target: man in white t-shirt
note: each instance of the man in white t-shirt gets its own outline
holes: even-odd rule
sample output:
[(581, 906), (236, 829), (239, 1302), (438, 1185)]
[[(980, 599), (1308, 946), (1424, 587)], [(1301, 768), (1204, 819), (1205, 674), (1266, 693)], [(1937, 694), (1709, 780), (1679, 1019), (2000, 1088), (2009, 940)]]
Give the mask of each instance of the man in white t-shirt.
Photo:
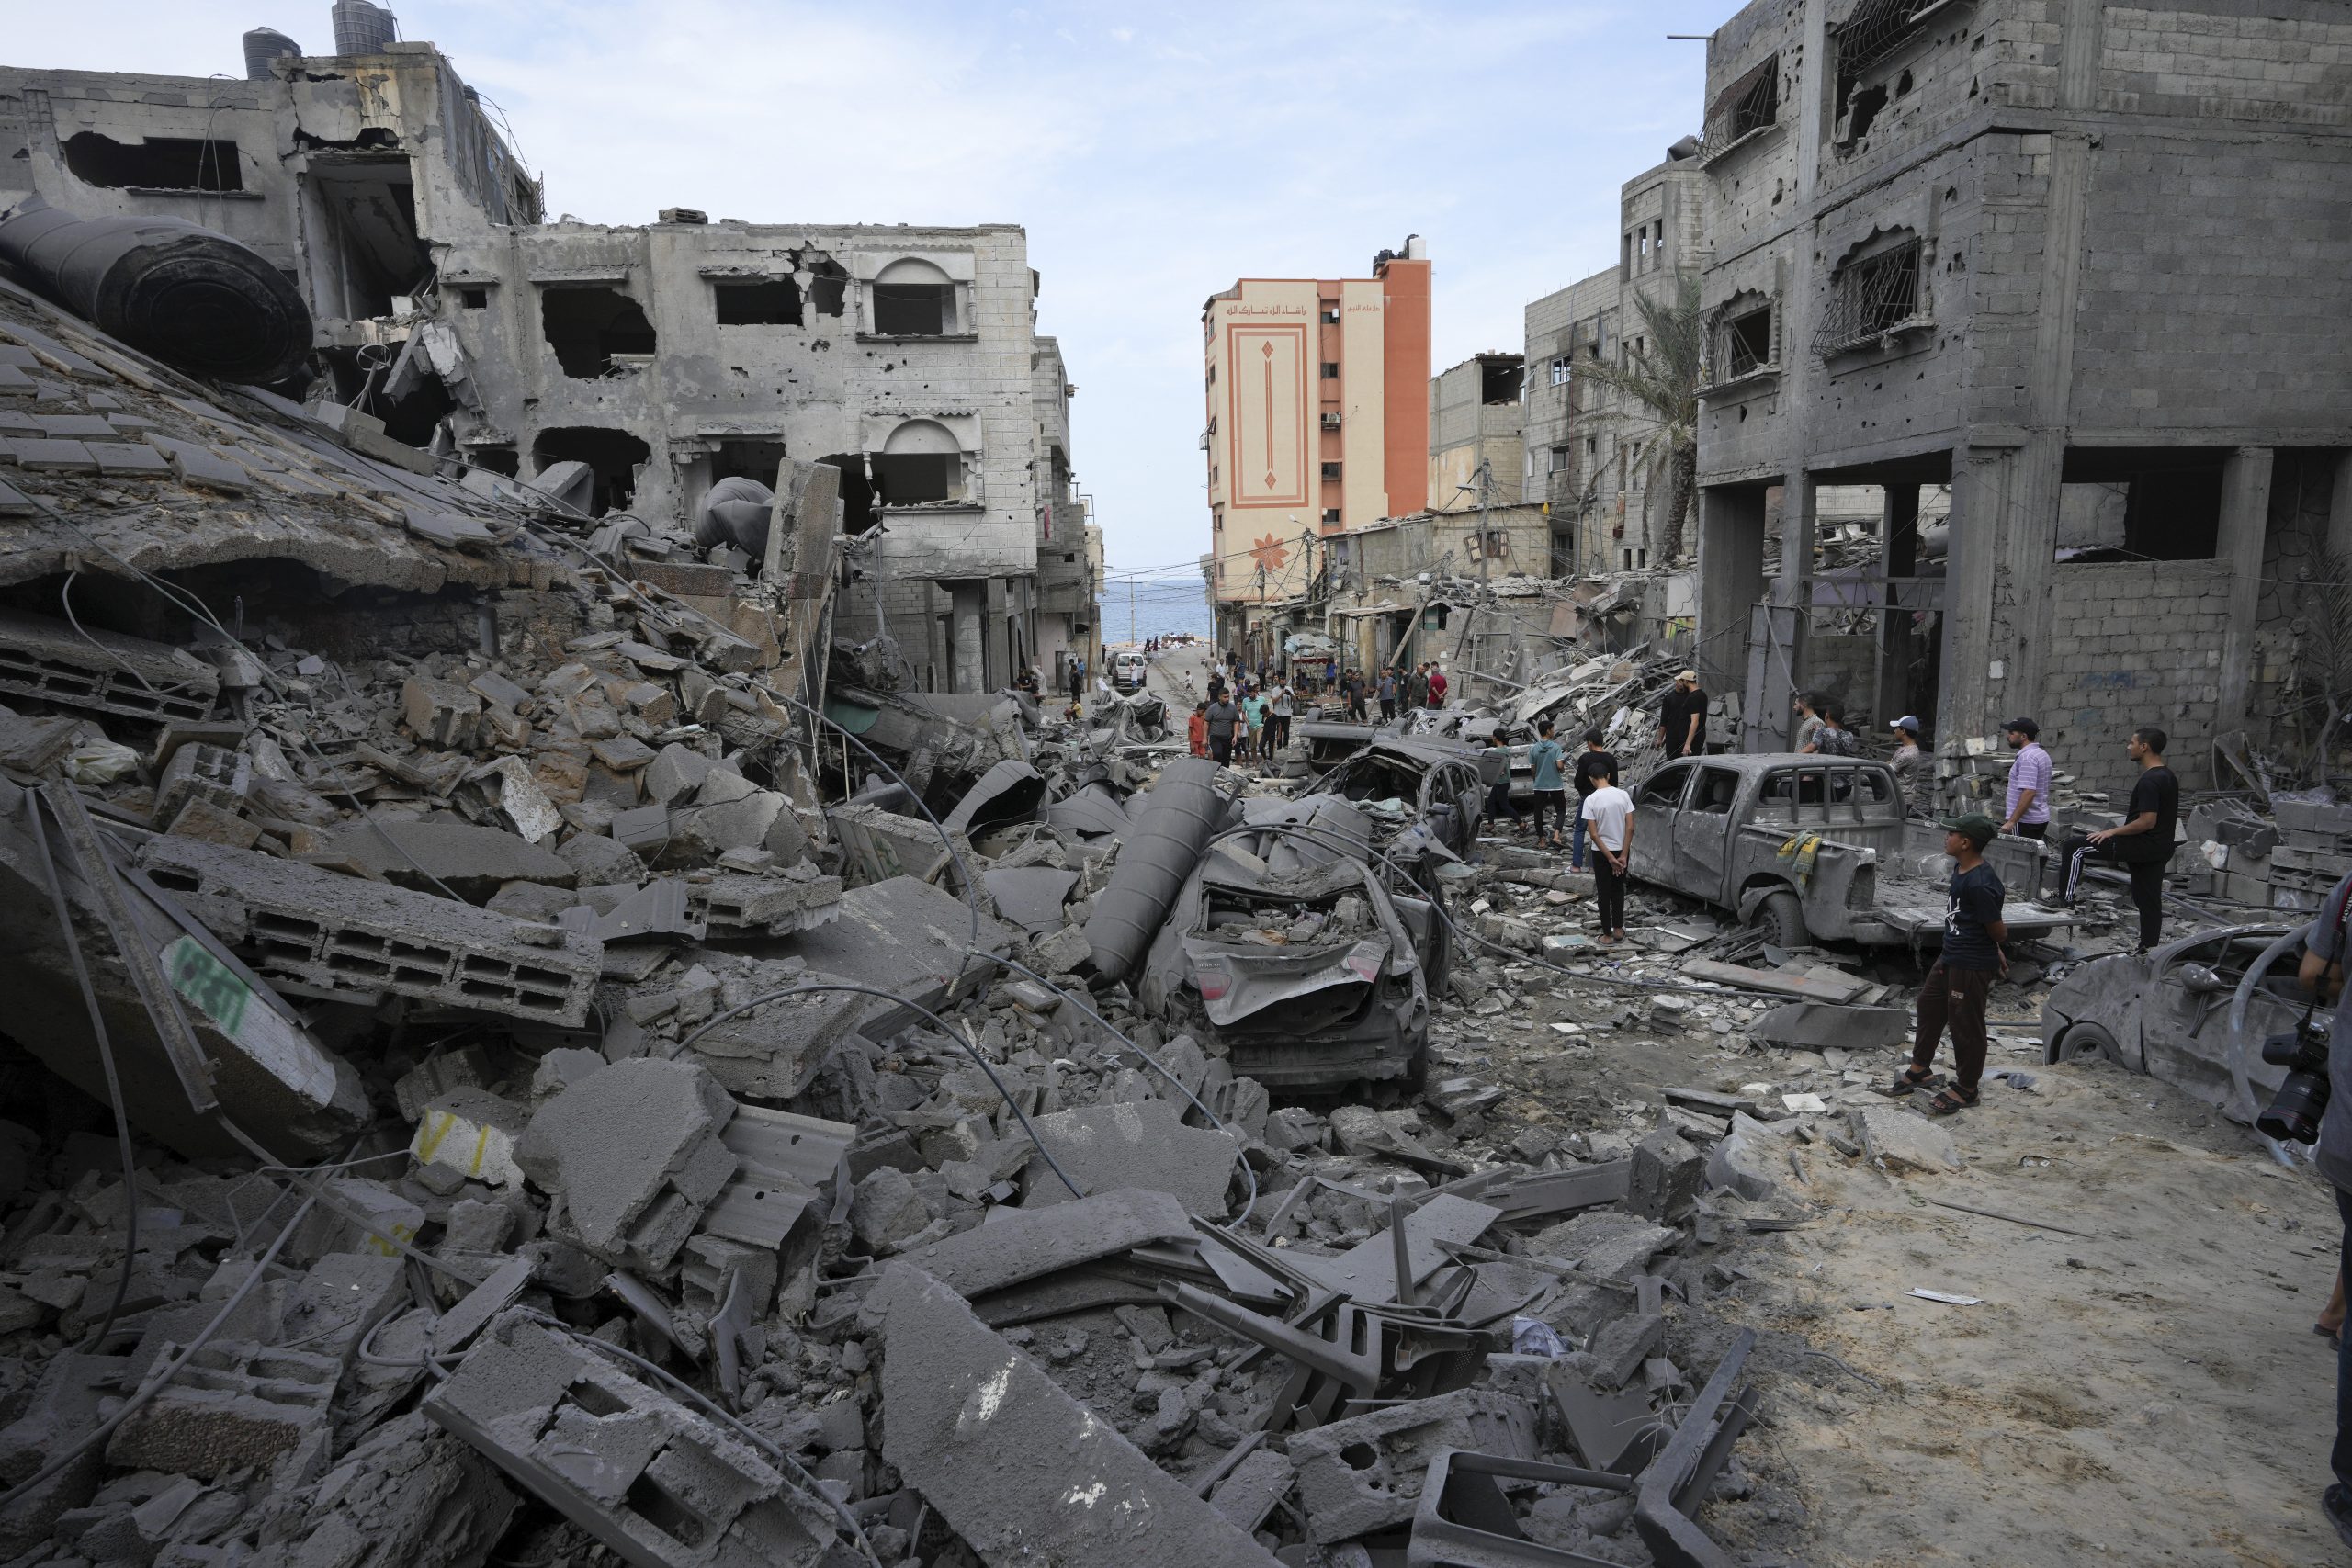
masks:
[(1596, 906), (1603, 942), (1624, 940), (1624, 887), (1628, 875), (1634, 829), (1634, 807), (1630, 795), (1618, 786), (1612, 767), (1597, 767), (1589, 771), (1598, 787), (1581, 802), (1580, 812), (1589, 840), (1595, 852), (1594, 868)]

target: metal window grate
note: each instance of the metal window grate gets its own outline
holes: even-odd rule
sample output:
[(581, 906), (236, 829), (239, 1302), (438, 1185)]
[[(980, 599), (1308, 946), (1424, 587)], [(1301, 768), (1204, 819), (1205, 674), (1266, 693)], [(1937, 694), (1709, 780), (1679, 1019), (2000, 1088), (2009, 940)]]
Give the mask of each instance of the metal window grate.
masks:
[(1777, 122), (1780, 94), (1780, 70), (1777, 53), (1738, 78), (1717, 97), (1709, 111), (1702, 132), (1702, 142), (1708, 150), (1718, 150)]
[(1720, 385), (1749, 375), (1774, 364), (1772, 309), (1769, 304), (1728, 315), (1716, 325), (1713, 349), (1710, 381)]
[(1833, 276), (1830, 298), (1814, 344), (1815, 355), (1826, 357), (1885, 334), (1917, 320), (1920, 312), (1920, 244), (1916, 238), (1899, 245), (1848, 263)]
[(1849, 78), (1893, 53), (1909, 39), (1917, 25), (1917, 14), (1928, 8), (1920, 0), (1860, 0), (1846, 21), (1834, 29), (1839, 76)]

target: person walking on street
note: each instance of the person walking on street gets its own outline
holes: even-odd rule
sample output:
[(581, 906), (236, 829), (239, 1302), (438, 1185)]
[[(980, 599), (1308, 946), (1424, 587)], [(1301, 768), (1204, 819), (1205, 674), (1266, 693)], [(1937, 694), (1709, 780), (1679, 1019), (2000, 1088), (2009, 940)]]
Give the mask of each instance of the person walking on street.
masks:
[(1384, 666), (1378, 678), (1377, 699), (1384, 724), (1395, 720), (1396, 709), (1397, 687), (1395, 666)]
[(2038, 723), (2030, 717), (2019, 717), (2007, 723), (2004, 739), (2018, 751), (2009, 772), (2001, 831), (2045, 841), (2051, 818), (2050, 798), (2053, 768), (2050, 754), (2038, 744)]
[(1289, 743), (1295, 704), (1294, 693), (1288, 683), (1278, 681), (1269, 703), (1268, 718), (1268, 744), (1270, 751), (1278, 750)]
[[(1984, 1017), (1988, 989), (2007, 965), (2000, 947), (2008, 933), (2002, 917), (2005, 891), (1997, 875), (1981, 855), (1999, 829), (1988, 816), (1979, 814), (1939, 819), (1946, 830), (1945, 850), (1955, 864), (1947, 887), (1948, 907), (1942, 950), (1922, 987), (1916, 1002), (1916, 1039), (1911, 1064), (1897, 1073), (1884, 1091), (1898, 1098), (1924, 1089), (1938, 1089), (1928, 1107), (1930, 1115), (1949, 1115), (1977, 1105), (1988, 1046)], [(1955, 1068), (1951, 1085), (1943, 1088), (1933, 1069), (1936, 1052), (1947, 1029), (1951, 1034)]]
[(1488, 736), (1489, 750), (1504, 753), (1504, 761), (1494, 783), (1490, 785), (1486, 805), (1486, 816), (1498, 823), (1508, 815), (1512, 836), (1520, 837), (1524, 835), (1524, 819), (1511, 795), (1512, 781), (1508, 761), (1508, 750), (1500, 732)]
[(1204, 757), (1210, 754), (1206, 715), (1208, 705), (1203, 702), (1196, 704), (1188, 721), (1188, 740), (1190, 754), (1195, 757)]
[(1625, 940), (1624, 889), (1630, 868), (1630, 851), (1634, 834), (1634, 807), (1630, 795), (1615, 784), (1613, 766), (1595, 769), (1597, 788), (1581, 801), (1580, 822), (1588, 826), (1593, 843), (1596, 910), (1604, 943)]
[(1658, 741), (1668, 760), (1702, 754), (1704, 748), (1704, 727), (1708, 698), (1700, 686), (1696, 670), (1685, 669), (1677, 676), (1676, 681), (1662, 701)]
[(1429, 694), (1428, 664), (1424, 662), (1417, 665), (1406, 681), (1405, 705), (1408, 709), (1420, 709), (1428, 706)]
[[(1535, 805), (1535, 823), (1539, 847), (1564, 848), (1567, 811), (1565, 784), (1560, 769), (1565, 751), (1554, 738), (1554, 723), (1547, 718), (1539, 723), (1539, 738), (1530, 750), (1529, 758), (1533, 773), (1532, 784)], [(1548, 812), (1559, 813), (1555, 831), (1547, 836), (1545, 827)]]
[(1078, 658), (1069, 660), (1067, 681), (1069, 694), (1072, 702), (1079, 702), (1083, 694), (1084, 660)]
[(1351, 720), (1360, 723), (1366, 721), (1366, 680), (1362, 671), (1350, 670), (1347, 678), (1347, 710)]
[(1241, 703), (1247, 731), (1246, 754), (1255, 760), (1262, 761), (1265, 755), (1264, 746), (1267, 703), (1261, 690), (1253, 687)]
[(1220, 691), (1206, 707), (1204, 716), (1210, 754), (1220, 767), (1230, 765), (1233, 757), (1235, 730), (1240, 720), (1240, 710)]
[(2133, 731), (2127, 742), (2128, 754), (2142, 769), (2128, 801), (2124, 821), (2116, 827), (2069, 837), (2060, 852), (2062, 885), (2059, 902), (2070, 908), (2075, 905), (2084, 867), (2093, 860), (2123, 865), (2130, 878), (2132, 896), (2139, 915), (2139, 953), (2145, 953), (2161, 941), (2164, 874), (2176, 847), (2179, 784), (2162, 755), (2168, 738), (2161, 728), (2144, 727)]
[(1428, 705), (1433, 708), (1442, 708), (1445, 705), (1449, 682), (1442, 668), (1431, 665), (1428, 685)]
[(1603, 747), (1604, 733), (1598, 727), (1586, 730), (1584, 737), (1586, 750), (1578, 755), (1571, 779), (1577, 793), (1578, 808), (1573, 830), (1571, 852), (1571, 870), (1584, 871), (1587, 833), (1586, 821), (1581, 807), (1600, 786), (1599, 780), (1603, 773), (1613, 780), (1619, 773), (1619, 761)]
[(1907, 815), (1914, 812), (1917, 806), (1923, 779), (1926, 773), (1924, 756), (1919, 745), (1920, 736), (1919, 722), (1915, 716), (1904, 716), (1891, 725), (1896, 736), (1896, 748), (1892, 761)]
[(1799, 717), (1792, 749), (1799, 753), (1811, 754), (1817, 751), (1817, 738), (1822, 723), (1818, 711), (1819, 698), (1812, 692), (1800, 692), (1792, 698), (1792, 710)]

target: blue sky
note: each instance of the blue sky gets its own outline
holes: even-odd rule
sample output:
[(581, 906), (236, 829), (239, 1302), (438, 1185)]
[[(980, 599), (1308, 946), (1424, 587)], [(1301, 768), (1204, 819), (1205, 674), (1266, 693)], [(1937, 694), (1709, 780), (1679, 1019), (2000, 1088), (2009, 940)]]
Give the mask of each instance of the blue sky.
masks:
[[(744, 0), (395, 1), (403, 36), (438, 43), (468, 81), (503, 108), (555, 210), (609, 223), (646, 222), (669, 205), (773, 222), (1021, 222), (1043, 281), (1039, 328), (1059, 337), (1075, 383), (1073, 460), (1117, 570), (1183, 566), (1208, 547), (1201, 456), (1200, 305), (1238, 276), (1366, 276), (1373, 254), (1419, 231), (1434, 262), (1434, 369), (1485, 349), (1519, 349), (1525, 302), (1609, 265), (1615, 254), (1618, 186), (1702, 121), (1704, 45), (1665, 36), (1712, 31), (1739, 0), (1553, 0), (1553, 4), (1453, 6), (1310, 0), (1271, 6), (812, 6)], [(5, 47), (13, 64), (183, 73), (241, 73), (240, 33), (272, 25), (317, 53), (331, 48), (328, 0), (105, 0), (93, 6), (24, 7)]]

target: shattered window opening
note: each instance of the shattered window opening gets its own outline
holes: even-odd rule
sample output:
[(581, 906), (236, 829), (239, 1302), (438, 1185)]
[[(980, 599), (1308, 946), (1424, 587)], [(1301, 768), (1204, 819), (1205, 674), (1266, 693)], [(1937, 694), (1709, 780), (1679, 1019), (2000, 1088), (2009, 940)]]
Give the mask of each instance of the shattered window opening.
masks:
[(1719, 383), (1736, 380), (1774, 365), (1772, 306), (1768, 302), (1729, 312), (1718, 326), (1714, 345), (1713, 379)]
[(751, 280), (713, 279), (715, 321), (720, 325), (804, 325), (802, 299), (797, 282), (788, 277)]
[(533, 443), (534, 474), (542, 474), (554, 463), (575, 460), (586, 464), (595, 476), (590, 507), (591, 515), (601, 516), (609, 511), (626, 510), (634, 502), (638, 468), (650, 460), (650, 446), (628, 431), (599, 427), (566, 427), (541, 431)]
[(2063, 563), (2167, 560), (2211, 560), (2218, 557), (2225, 452), (2222, 448), (2070, 448), (2063, 458), (2059, 519), (2053, 558)]
[(656, 334), (641, 306), (631, 296), (610, 287), (593, 285), (546, 285), (541, 291), (543, 334), (567, 378), (594, 380), (616, 369), (616, 355), (650, 355), (656, 351)]
[(142, 188), (229, 192), (244, 190), (237, 144), (232, 140), (188, 138), (153, 138), (127, 143), (94, 131), (81, 131), (64, 140), (62, 146), (69, 173), (85, 184), (104, 188)]
[(1717, 97), (1707, 117), (1702, 141), (1710, 149), (1720, 149), (1778, 122), (1781, 78), (1779, 56), (1776, 52), (1733, 82)]
[(1829, 300), (1815, 341), (1815, 354), (1824, 358), (1860, 345), (1915, 322), (1920, 313), (1921, 245), (1917, 236), (1899, 230), (1896, 236), (1874, 236), (1869, 243), (1882, 246), (1867, 254), (1849, 257), (1831, 276)]

